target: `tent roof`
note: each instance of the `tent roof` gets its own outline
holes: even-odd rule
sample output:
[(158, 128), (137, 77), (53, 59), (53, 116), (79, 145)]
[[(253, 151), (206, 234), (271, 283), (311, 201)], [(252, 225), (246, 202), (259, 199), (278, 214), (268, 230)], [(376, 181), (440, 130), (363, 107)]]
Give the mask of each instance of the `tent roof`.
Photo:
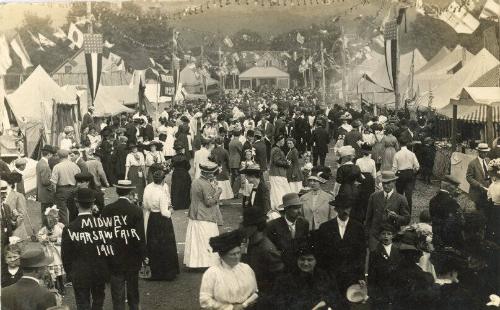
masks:
[[(193, 70), (192, 66), (187, 65), (182, 71), (181, 69), (179, 81), (181, 83), (185, 86), (196, 86), (203, 85), (203, 81), (202, 77)], [(214, 85), (218, 83), (218, 81), (210, 77), (207, 77), (205, 82), (207, 86)]]
[(425, 66), (417, 72), (417, 76), (429, 76), (446, 75), (451, 73), (447, 73), (464, 60), (465, 55), (465, 65), (474, 55), (466, 50), (463, 46), (457, 45), (454, 50), (448, 53), (443, 49), (432, 59), (433, 63), (429, 66)]
[(420, 69), (427, 64), (427, 60), (426, 60), (418, 49), (414, 49), (414, 50), (401, 56), (400, 63), (400, 72), (406, 75), (410, 74), (413, 56), (414, 53), (414, 72), (416, 72)]
[(432, 106), (439, 109), (449, 104), (450, 99), (458, 96), (461, 92), (463, 88), (469, 86), (480, 77), (490, 70), (498, 65), (499, 61), (485, 49), (483, 49), (476, 55), (470, 61), (466, 62), (464, 67), (462, 68), (442, 84), (433, 91), (435, 95), (432, 102)]
[(438, 63), (450, 53), (450, 52), (446, 47), (442, 47), (436, 55), (435, 55), (421, 68), (415, 73), (418, 74), (424, 72)]
[(277, 68), (273, 67), (252, 67), (239, 75), (239, 78), (273, 78), (289, 78), (289, 74)]
[(41, 109), (41, 102), (54, 100), (56, 103), (69, 104), (73, 105), (76, 104), (76, 95), (61, 88), (47, 73), (41, 66), (38, 66), (32, 73), (20, 86), (16, 91), (6, 96), (9, 105), (13, 113), (17, 119), (22, 118), (36, 120), (40, 120), (42, 116)]
[[(486, 122), (487, 110), (488, 106), (479, 104), (471, 104), (469, 105), (462, 105), (458, 106), (457, 111), (457, 119), (463, 120), (471, 122), (477, 122), (484, 123)], [(452, 118), (453, 104), (449, 104), (443, 108), (439, 110), (439, 113), (446, 116)], [(492, 110), (493, 114), (492, 122), (500, 122), (500, 106), (494, 106)]]
[(111, 116), (119, 114), (125, 112), (134, 112), (134, 110), (123, 105), (128, 104), (138, 104), (138, 89), (135, 87), (132, 88), (127, 85), (113, 86), (105, 86), (101, 85), (98, 90), (97, 95), (94, 102), (95, 111), (95, 115), (99, 117)]
[(473, 83), (472, 82), (471, 87), (490, 87), (499, 86), (500, 76), (500, 64), (483, 75)]
[(462, 91), (460, 98), (469, 98), (475, 102), (479, 104), (488, 105), (496, 104), (496, 103), (500, 104), (500, 87), (465, 87)]
[(145, 92), (144, 92), (147, 99), (152, 103), (159, 103), (170, 102), (172, 97), (168, 96), (160, 96), (160, 84), (156, 83), (147, 83), (145, 86)]

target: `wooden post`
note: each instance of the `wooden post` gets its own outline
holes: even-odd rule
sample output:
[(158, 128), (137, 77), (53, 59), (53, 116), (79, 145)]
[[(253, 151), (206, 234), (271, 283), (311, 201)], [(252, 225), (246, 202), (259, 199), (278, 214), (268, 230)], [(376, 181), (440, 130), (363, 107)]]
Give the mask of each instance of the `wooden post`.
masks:
[(322, 101), (325, 106), (326, 104), (326, 80), (325, 76), (324, 59), (324, 51), (323, 42), (322, 40), (320, 45), (321, 53), (321, 58), (322, 76)]
[(456, 150), (457, 142), (457, 124), (458, 106), (455, 104), (453, 104), (452, 117), (451, 136), (452, 150), (453, 152)]
[(490, 105), (487, 106), (486, 121), (486, 132), (485, 130), (486, 136), (485, 134), (486, 141), (485, 141), (491, 148), (493, 143), (494, 135), (493, 116), (493, 107)]

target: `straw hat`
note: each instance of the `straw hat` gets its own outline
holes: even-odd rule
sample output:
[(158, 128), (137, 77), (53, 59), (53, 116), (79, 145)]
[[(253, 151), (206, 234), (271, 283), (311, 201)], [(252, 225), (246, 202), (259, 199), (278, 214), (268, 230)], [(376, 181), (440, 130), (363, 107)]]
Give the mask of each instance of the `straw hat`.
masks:
[(381, 173), (382, 179), (381, 177), (381, 182), (384, 183), (391, 182), (397, 180), (398, 178), (393, 171), (382, 171)]

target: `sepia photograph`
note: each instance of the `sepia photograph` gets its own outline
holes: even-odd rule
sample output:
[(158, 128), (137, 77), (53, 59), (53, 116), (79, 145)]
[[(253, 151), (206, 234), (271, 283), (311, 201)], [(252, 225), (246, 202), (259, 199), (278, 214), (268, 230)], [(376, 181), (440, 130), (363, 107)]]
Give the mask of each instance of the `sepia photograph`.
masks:
[(0, 216), (1, 310), (429, 310), (483, 310), (500, 308), (500, 0), (0, 0)]

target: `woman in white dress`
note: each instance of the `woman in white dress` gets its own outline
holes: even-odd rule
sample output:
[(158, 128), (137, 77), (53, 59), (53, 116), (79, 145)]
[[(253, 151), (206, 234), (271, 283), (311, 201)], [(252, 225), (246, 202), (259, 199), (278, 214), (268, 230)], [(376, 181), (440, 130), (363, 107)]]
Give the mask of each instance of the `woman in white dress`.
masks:
[(242, 238), (240, 232), (235, 230), (210, 239), (210, 245), (215, 253), (217, 251), (219, 258), (217, 264), (209, 268), (203, 275), (201, 284), (199, 301), (202, 309), (220, 310), (225, 309), (243, 309), (248, 307), (255, 303), (258, 298), (256, 277), (250, 266), (241, 262), (241, 246)]
[(175, 134), (177, 133), (178, 129), (178, 128), (172, 120), (167, 121), (167, 126), (165, 130), (166, 138), (165, 142), (164, 143), (163, 156), (164, 154), (166, 160), (174, 156), (176, 153), (173, 147), (175, 140)]
[(220, 198), (222, 191), (217, 185), (215, 177), (215, 173), (218, 169), (217, 164), (207, 161), (199, 165), (201, 172), (200, 177), (194, 180), (191, 187), (191, 202), (188, 214), (188, 222), (185, 242), (184, 263), (188, 268), (204, 268), (216, 265), (218, 259), (217, 254), (213, 252), (209, 244), (209, 239), (219, 235), (218, 224), (222, 225), (222, 216), (219, 208)]
[(194, 169), (194, 179), (196, 179), (200, 177), (200, 171), (201, 173), (200, 166), (199, 168), (200, 163), (207, 161), (214, 146), (214, 143), (212, 139), (208, 139), (204, 137), (201, 137), (201, 148), (197, 151), (195, 152), (194, 157), (193, 163)]
[(159, 141), (151, 141), (149, 144), (149, 150), (145, 150), (145, 166), (146, 170), (145, 172), (147, 183), (148, 184), (152, 182), (153, 182), (152, 173), (149, 171), (151, 166), (155, 164), (160, 164), (164, 162), (165, 160), (163, 156), (162, 148), (163, 144)]
[(286, 158), (282, 148), (285, 142), (285, 137), (281, 135), (277, 137), (275, 145), (271, 150), (270, 159), (270, 164), (269, 177), (270, 187), (271, 209), (276, 210), (282, 203), (282, 197), (286, 194), (292, 192), (287, 177), (287, 170), (290, 165)]

